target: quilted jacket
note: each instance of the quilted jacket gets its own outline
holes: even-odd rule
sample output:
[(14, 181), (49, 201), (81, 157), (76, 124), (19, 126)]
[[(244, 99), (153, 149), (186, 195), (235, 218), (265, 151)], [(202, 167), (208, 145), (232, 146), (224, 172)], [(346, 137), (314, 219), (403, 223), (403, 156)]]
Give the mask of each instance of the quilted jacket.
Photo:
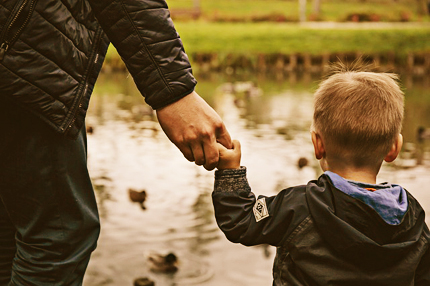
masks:
[(387, 224), (373, 208), (361, 201), (344, 193), (333, 185), (329, 177), (323, 173), (318, 180), (310, 181), (307, 185), (297, 186), (282, 190), (278, 195), (269, 197), (259, 196), (257, 200), (246, 179), (246, 169), (217, 170), (215, 174), (215, 187), (212, 196), (218, 225), (230, 241), (247, 245), (268, 244), (278, 247), (273, 269), (273, 285), (308, 286), (430, 286), (430, 233), (425, 221), (425, 212), (414, 197), (407, 192), (408, 208), (401, 222), (396, 225)]
[(103, 62), (109, 43), (113, 44), (124, 61), (136, 84), (148, 104), (157, 109), (174, 102), (193, 91), (196, 83), (192, 73), (190, 64), (178, 34), (175, 29), (170, 17), (167, 5), (163, 0), (0, 0), (0, 95), (9, 97), (40, 117), (58, 132), (70, 137), (76, 136), (83, 124), (92, 91)]

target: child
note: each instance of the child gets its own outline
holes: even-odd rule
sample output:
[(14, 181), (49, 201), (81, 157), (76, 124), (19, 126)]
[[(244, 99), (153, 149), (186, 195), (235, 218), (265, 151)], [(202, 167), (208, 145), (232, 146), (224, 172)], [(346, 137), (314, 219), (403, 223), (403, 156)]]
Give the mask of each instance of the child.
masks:
[(404, 96), (397, 83), (397, 78), (394, 74), (353, 71), (343, 68), (320, 84), (315, 94), (314, 114), (311, 135), (315, 153), (324, 172), (317, 180), (311, 181), (306, 185), (292, 187), (282, 190), (278, 195), (271, 197), (261, 196), (257, 199), (251, 191), (246, 178), (246, 168), (240, 166), (241, 151), (239, 142), (234, 140), (234, 149), (228, 150), (219, 144), (220, 160), (215, 176), (214, 191), (212, 195), (217, 223), (230, 241), (247, 245), (268, 244), (278, 247), (273, 269), (273, 285), (322, 285), (326, 286), (383, 285), (393, 286), (430, 285), (430, 234), (425, 222), (425, 213), (415, 198), (399, 185), (387, 183), (376, 184), (376, 178), (383, 161), (391, 162), (396, 159), (402, 145), (401, 128)]

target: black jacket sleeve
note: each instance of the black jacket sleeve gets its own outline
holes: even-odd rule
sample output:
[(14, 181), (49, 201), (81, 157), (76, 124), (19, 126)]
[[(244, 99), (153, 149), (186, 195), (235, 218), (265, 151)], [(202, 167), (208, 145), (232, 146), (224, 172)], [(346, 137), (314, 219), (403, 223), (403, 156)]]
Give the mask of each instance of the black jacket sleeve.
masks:
[(305, 186), (286, 189), (281, 191), (278, 195), (269, 197), (263, 196), (255, 197), (250, 188), (246, 178), (246, 167), (240, 169), (232, 170), (219, 170), (215, 172), (215, 184), (212, 196), (217, 224), (225, 234), (228, 240), (249, 246), (260, 244), (269, 244), (275, 246), (281, 246), (283, 243), (294, 230), (309, 214), (306, 201), (306, 191)]
[(162, 0), (88, 0), (91, 5), (100, 24), (124, 61), (136, 84), (148, 104), (154, 109), (158, 109), (176, 101), (193, 91), (196, 84), (196, 81), (192, 74), (191, 67), (180, 38), (174, 27), (166, 2)]

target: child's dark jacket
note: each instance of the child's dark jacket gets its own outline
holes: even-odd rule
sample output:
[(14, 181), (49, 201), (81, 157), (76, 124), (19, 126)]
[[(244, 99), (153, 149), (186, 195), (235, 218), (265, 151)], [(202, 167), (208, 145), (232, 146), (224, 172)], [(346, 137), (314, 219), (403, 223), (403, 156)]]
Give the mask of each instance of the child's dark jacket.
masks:
[(329, 178), (324, 174), (316, 181), (311, 181), (306, 185), (284, 189), (276, 196), (271, 197), (259, 196), (258, 200), (251, 191), (246, 178), (246, 169), (216, 171), (215, 189), (212, 195), (217, 223), (230, 241), (246, 245), (269, 244), (278, 247), (273, 272), (273, 285), (328, 285), (332, 286), (379, 285), (401, 286), (418, 285), (430, 285), (430, 252), (429, 248), (430, 234), (425, 222), (425, 213), (417, 201), (408, 193), (408, 208), (400, 224), (396, 225), (387, 224), (373, 208), (335, 188)]

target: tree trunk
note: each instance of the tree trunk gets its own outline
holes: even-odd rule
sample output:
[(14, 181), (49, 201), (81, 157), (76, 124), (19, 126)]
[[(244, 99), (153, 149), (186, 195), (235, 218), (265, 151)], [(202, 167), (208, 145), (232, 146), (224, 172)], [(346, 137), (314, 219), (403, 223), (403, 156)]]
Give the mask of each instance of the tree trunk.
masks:
[(420, 0), (416, 1), (418, 2), (418, 15), (427, 15), (429, 13), (429, 9), (428, 5), (427, 0)]
[(194, 8), (198, 9), (199, 7), (200, 9), (200, 0), (193, 0), (194, 6)]
[(306, 0), (299, 0), (299, 16), (300, 22), (305, 22), (307, 20), (306, 17)]
[(321, 11), (321, 0), (314, 0), (313, 3), (313, 12), (315, 16), (319, 16), (319, 15)]

